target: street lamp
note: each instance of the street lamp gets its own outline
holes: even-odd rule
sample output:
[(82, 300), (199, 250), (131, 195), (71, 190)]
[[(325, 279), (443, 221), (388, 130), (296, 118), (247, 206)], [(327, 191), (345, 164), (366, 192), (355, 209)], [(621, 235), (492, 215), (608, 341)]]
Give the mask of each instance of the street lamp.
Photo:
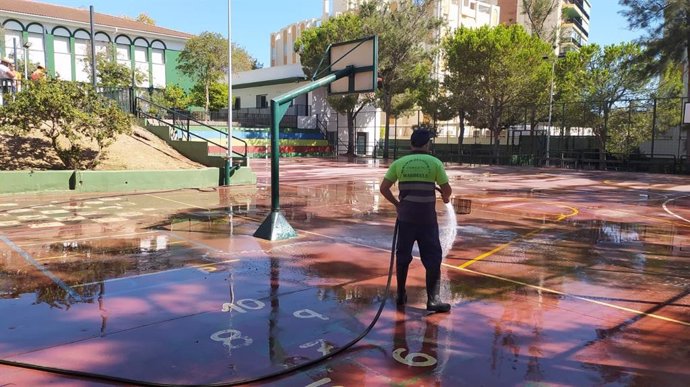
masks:
[(28, 51), (32, 44), (29, 40), (23, 44), (24, 52), (24, 79), (27, 80), (28, 78), (28, 70), (29, 62), (28, 55)]

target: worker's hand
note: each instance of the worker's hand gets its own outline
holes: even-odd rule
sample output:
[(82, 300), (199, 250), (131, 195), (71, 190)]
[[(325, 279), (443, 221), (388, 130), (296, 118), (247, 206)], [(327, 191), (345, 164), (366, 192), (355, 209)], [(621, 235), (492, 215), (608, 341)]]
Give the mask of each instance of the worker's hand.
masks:
[(450, 201), (450, 196), (447, 197), (443, 196), (442, 195), (442, 199), (445, 204), (449, 203)]

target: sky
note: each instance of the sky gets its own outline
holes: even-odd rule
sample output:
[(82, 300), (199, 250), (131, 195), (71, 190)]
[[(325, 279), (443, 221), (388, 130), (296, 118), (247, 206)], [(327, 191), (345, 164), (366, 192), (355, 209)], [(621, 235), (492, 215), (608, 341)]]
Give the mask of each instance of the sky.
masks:
[[(119, 16), (135, 17), (140, 13), (146, 13), (156, 21), (157, 25), (175, 30), (196, 34), (206, 31), (218, 32), (227, 37), (228, 15), (228, 0), (37, 0), (44, 2), (74, 7), (88, 7), (93, 4), (96, 12)], [(322, 0), (230, 0), (232, 7), (232, 40), (243, 47), (265, 67), (270, 66), (270, 34), (292, 23), (308, 19), (321, 17), (323, 4)], [(605, 45), (627, 41), (637, 38), (642, 34), (638, 31), (628, 31), (625, 19), (618, 13), (621, 9), (617, 0), (590, 0), (592, 7), (590, 15), (590, 43)]]

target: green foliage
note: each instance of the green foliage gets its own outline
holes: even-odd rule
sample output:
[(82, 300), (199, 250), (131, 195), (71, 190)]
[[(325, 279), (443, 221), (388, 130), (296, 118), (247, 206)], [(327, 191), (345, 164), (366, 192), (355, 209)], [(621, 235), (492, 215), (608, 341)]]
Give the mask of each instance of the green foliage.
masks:
[[(177, 68), (184, 74), (192, 78), (197, 86), (202, 85), (204, 93), (204, 101), (198, 106), (204, 106), (206, 110), (213, 109), (211, 102), (211, 85), (220, 81), (227, 72), (229, 63), (228, 52), (228, 41), (218, 33), (204, 32), (199, 35), (189, 39), (179, 57)], [(232, 72), (251, 70), (262, 66), (242, 48), (232, 44), (233, 57)], [(218, 107), (218, 102), (213, 105)]]
[[(638, 57), (638, 63), (643, 64), (645, 73), (649, 75), (661, 75), (665, 69), (683, 63), (690, 55), (690, 2), (686, 0), (618, 0), (625, 9), (622, 14), (627, 18), (630, 29), (634, 30), (643, 29), (648, 33), (640, 40), (644, 49), (643, 54)], [(690, 96), (690, 88), (688, 92)]]
[[(385, 112), (387, 117), (393, 117), (411, 108), (419, 97), (418, 90), (427, 83), (431, 73), (431, 66), (437, 52), (438, 41), (436, 31), (442, 24), (441, 20), (434, 16), (436, 1), (430, 0), (401, 0), (392, 4), (388, 1), (374, 0), (361, 5), (359, 15), (362, 20), (363, 32), (367, 35), (377, 35), (379, 39), (378, 75), (382, 82), (382, 88), (376, 92), (376, 103)], [(383, 156), (387, 159), (390, 127), (390, 120), (386, 119)]]
[(178, 85), (170, 85), (162, 90), (155, 90), (152, 96), (152, 103), (172, 109), (185, 109), (191, 104), (191, 97), (187, 94), (183, 88)]
[[(105, 52), (96, 53), (97, 85), (101, 87), (118, 89), (131, 87), (133, 80), (137, 86), (141, 84), (148, 76), (139, 70), (132, 70), (131, 66), (117, 62), (116, 57), (116, 49), (114, 44), (109, 44), (106, 48)], [(91, 51), (89, 47), (87, 57), (83, 59), (84, 71), (89, 74), (90, 82), (92, 78), (92, 72), (91, 67), (92, 61)]]
[[(634, 61), (641, 53), (640, 47), (634, 43), (623, 43), (604, 47), (593, 45), (584, 46), (581, 50), (568, 52), (564, 60), (558, 62), (557, 75), (559, 92), (558, 97), (559, 101), (578, 101), (582, 102), (576, 110), (571, 113), (573, 118), (570, 122), (572, 126), (592, 126), (601, 148), (609, 150), (607, 143), (608, 137), (624, 138), (613, 132), (622, 130), (622, 126), (610, 125), (611, 114), (618, 103), (625, 100), (642, 96), (648, 81), (642, 74), (644, 63)], [(630, 130), (637, 130), (636, 126)]]
[[(497, 139), (504, 128), (521, 121), (524, 116), (524, 107), (542, 101), (547, 101), (551, 77), (551, 60), (544, 60), (553, 56), (550, 46), (535, 36), (530, 36), (520, 25), (500, 26), (494, 27), (468, 28), (462, 27), (446, 38), (443, 46), (449, 72), (445, 86), (454, 98), (455, 111), (464, 112), (470, 124), (477, 127), (488, 127)], [(498, 152), (497, 145), (494, 152)]]
[(105, 150), (119, 134), (129, 132), (131, 128), (130, 117), (110, 101), (96, 94), (91, 85), (49, 79), (44, 82), (36, 82), (16, 95), (16, 99), (0, 110), (0, 129), (7, 130), (19, 135), (25, 134), (31, 131), (38, 131), (49, 138), (56, 153), (67, 169), (92, 169), (98, 164)]
[[(328, 74), (326, 66), (327, 61), (326, 54), (328, 45), (335, 43), (357, 39), (364, 37), (362, 21), (355, 13), (347, 13), (329, 19), (317, 27), (305, 30), (296, 41), (294, 47), (295, 51), (299, 52), (303, 70), (308, 78), (319, 78)], [(365, 105), (371, 101), (371, 95), (347, 95), (343, 96), (329, 96), (327, 100), (330, 106), (339, 113), (347, 115), (348, 133), (348, 147), (347, 154), (354, 155), (355, 132), (354, 121), (357, 115)], [(317, 70), (321, 74), (316, 74)], [(321, 64), (321, 68), (317, 67)]]
[(559, 4), (562, 0), (522, 0), (522, 4), (523, 14), (526, 15), (529, 22), (530, 32), (546, 42), (555, 42), (555, 31), (546, 27), (545, 24), (546, 20)]
[[(208, 105), (207, 110), (216, 110), (223, 109), (228, 107), (228, 86), (226, 83), (214, 82), (209, 85), (208, 92)], [(191, 104), (197, 106), (203, 106), (206, 102), (206, 87), (202, 84), (196, 84), (192, 89), (190, 93)]]

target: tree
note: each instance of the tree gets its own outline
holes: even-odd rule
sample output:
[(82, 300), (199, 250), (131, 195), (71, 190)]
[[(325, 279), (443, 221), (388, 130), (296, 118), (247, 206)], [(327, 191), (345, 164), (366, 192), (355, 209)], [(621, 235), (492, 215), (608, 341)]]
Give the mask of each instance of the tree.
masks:
[[(228, 107), (228, 87), (227, 83), (213, 82), (208, 88), (208, 98), (209, 104), (206, 111), (223, 109)], [(197, 84), (191, 89), (190, 95), (191, 103), (196, 106), (199, 106), (204, 104), (206, 96), (205, 92), (206, 92), (205, 86), (201, 84)]]
[(473, 126), (489, 128), (492, 133), (495, 157), (498, 157), (500, 133), (503, 129), (521, 121), (523, 108), (549, 93), (551, 62), (543, 59), (553, 57), (551, 46), (535, 36), (531, 36), (519, 25), (500, 25), (496, 27), (467, 28), (461, 27), (444, 40), (444, 53), (447, 60), (448, 74), (448, 89), (458, 101), (457, 109), (464, 112), (468, 120)]
[[(322, 61), (329, 45), (335, 43), (357, 39), (364, 36), (362, 29), (362, 19), (354, 13), (346, 13), (336, 17), (330, 18), (319, 26), (305, 30), (296, 41), (294, 46), (296, 51), (300, 53), (300, 60), (304, 71), (308, 78), (320, 77), (327, 74), (316, 74), (316, 70), (321, 71), (325, 68), (318, 68)], [(348, 139), (346, 156), (355, 156), (355, 120), (359, 112), (371, 101), (373, 96), (368, 94), (357, 95), (329, 96), (327, 100), (330, 106), (339, 113), (346, 115)]]
[[(228, 41), (218, 33), (204, 32), (197, 36), (189, 39), (179, 57), (178, 69), (184, 74), (194, 79), (196, 84), (204, 88), (205, 100), (203, 104), (207, 112), (210, 107), (210, 87), (214, 82), (218, 82), (228, 72)], [(232, 72), (249, 70), (261, 65), (255, 59), (251, 58), (245, 50), (233, 44), (233, 65)]]
[[(116, 58), (116, 49), (114, 44), (107, 44), (105, 51), (96, 53), (97, 85), (104, 88), (125, 88), (134, 87), (142, 83), (147, 75), (136, 69), (133, 70), (130, 65), (119, 63)], [(92, 77), (91, 67), (92, 63), (91, 51), (89, 47), (87, 57), (83, 61), (84, 71), (89, 74), (89, 81)]]
[(386, 114), (383, 157), (389, 158), (390, 119), (415, 105), (419, 98), (418, 90), (429, 79), (438, 41), (435, 33), (441, 24), (441, 20), (434, 16), (435, 0), (401, 0), (393, 3), (381, 0), (375, 0), (362, 4), (359, 10), (359, 15), (362, 20), (364, 35), (378, 35), (379, 42), (378, 73), (382, 85), (375, 95), (377, 104)]
[(105, 150), (115, 139), (118, 134), (130, 132), (131, 128), (130, 117), (114, 103), (97, 94), (89, 84), (61, 81), (48, 78), (45, 82), (35, 82), (28, 88), (23, 89), (8, 105), (0, 109), (0, 128), (17, 133), (27, 133), (31, 131), (39, 131), (50, 139), (53, 148), (64, 165), (67, 169), (94, 168), (99, 162)]
[(150, 25), (155, 26), (156, 24), (155, 20), (151, 18), (148, 14), (144, 13), (140, 13), (135, 19), (135, 21)]
[(613, 121), (609, 122), (614, 109), (621, 101), (630, 99), (640, 96), (647, 84), (647, 79), (641, 76), (641, 71), (646, 64), (632, 61), (641, 54), (641, 47), (633, 42), (602, 47), (594, 44), (582, 47), (579, 51), (568, 52), (557, 68), (561, 97), (570, 96), (580, 102), (576, 108), (580, 113), (573, 115), (573, 124), (577, 126), (592, 126), (599, 145), (601, 160), (605, 160), (605, 151), (612, 150), (606, 141), (612, 136), (622, 137), (609, 131), (623, 130), (615, 122), (621, 122), (621, 117), (614, 117)]
[(545, 41), (551, 43), (555, 43), (555, 38), (556, 34), (554, 30), (550, 30), (546, 28), (545, 23), (547, 19), (557, 8), (561, 0), (522, 0), (522, 6), (523, 12), (527, 17), (529, 21), (530, 30), (532, 34)]
[(184, 89), (178, 85), (168, 85), (164, 90), (156, 90), (152, 96), (152, 101), (156, 104), (171, 109), (182, 110), (187, 108), (191, 104), (191, 99)]
[(621, 13), (626, 17), (630, 28), (646, 30), (647, 34), (639, 40), (644, 49), (640, 61), (645, 64), (644, 70), (649, 74), (658, 75), (662, 74), (663, 70), (676, 64), (682, 63), (690, 57), (690, 3), (686, 0), (619, 0), (620, 4), (628, 9)]

